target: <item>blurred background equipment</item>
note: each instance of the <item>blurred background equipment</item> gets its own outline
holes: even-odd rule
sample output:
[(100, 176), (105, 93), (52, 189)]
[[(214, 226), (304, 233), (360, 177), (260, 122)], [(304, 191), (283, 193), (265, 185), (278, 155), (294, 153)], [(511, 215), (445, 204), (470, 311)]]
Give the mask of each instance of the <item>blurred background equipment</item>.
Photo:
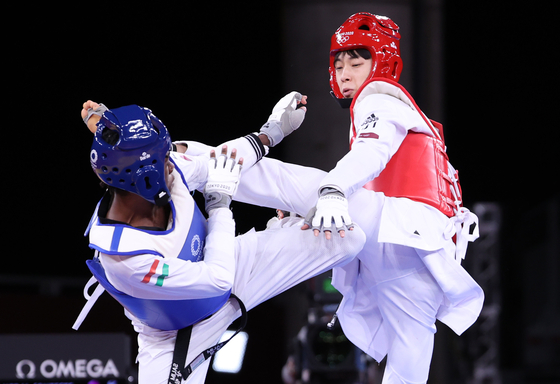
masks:
[(311, 279), (309, 286), (309, 306), (307, 323), (300, 330), (297, 336), (292, 342), (291, 353), (283, 370), (283, 380), (285, 384), (307, 383), (314, 384), (324, 383), (341, 384), (359, 384), (374, 383), (376, 369), (371, 370), (371, 366), (379, 366), (375, 362), (351, 343), (346, 337), (338, 321), (332, 320), (342, 296), (331, 284), (331, 272), (329, 271)]

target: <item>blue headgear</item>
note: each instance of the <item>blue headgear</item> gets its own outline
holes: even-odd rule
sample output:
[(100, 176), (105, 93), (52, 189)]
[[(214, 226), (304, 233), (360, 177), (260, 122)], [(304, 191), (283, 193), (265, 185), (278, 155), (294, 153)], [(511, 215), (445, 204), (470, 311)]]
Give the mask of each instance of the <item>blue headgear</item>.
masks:
[(165, 159), (172, 147), (170, 136), (165, 126), (149, 109), (135, 105), (131, 105), (106, 111), (100, 119), (94, 138), (90, 154), (90, 160), (92, 168), (107, 185), (137, 194), (149, 201), (158, 205), (166, 205), (170, 198), (170, 193), (165, 181)]

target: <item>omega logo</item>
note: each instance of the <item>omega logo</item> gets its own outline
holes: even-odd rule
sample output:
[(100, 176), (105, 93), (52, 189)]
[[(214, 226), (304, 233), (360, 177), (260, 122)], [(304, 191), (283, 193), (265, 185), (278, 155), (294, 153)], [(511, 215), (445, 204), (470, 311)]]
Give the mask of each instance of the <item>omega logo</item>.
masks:
[[(66, 362), (62, 361), (57, 362), (51, 359), (45, 359), (39, 366), (39, 372), (43, 378), (59, 378), (63, 377), (78, 378), (96, 378), (112, 376), (113, 377), (119, 377), (119, 372), (113, 361), (110, 358), (105, 365), (101, 360), (97, 359), (88, 360), (84, 359), (78, 359), (74, 361), (70, 360)], [(33, 361), (24, 359), (18, 362), (16, 366), (16, 378), (23, 379), (27, 378), (32, 379), (36, 378), (37, 368)]]

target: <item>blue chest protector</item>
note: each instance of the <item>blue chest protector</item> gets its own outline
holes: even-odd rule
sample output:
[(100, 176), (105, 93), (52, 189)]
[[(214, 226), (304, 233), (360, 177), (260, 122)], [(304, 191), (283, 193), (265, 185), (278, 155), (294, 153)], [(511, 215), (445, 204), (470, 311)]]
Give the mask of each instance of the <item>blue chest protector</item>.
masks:
[[(101, 245), (92, 241), (90, 247), (107, 254), (135, 257), (134, 255), (150, 253), (161, 256), (169, 254), (169, 250), (162, 246), (158, 246), (158, 241), (161, 236), (174, 236), (172, 241), (163, 242), (163, 244), (171, 243), (176, 244), (171, 255), (181, 259), (196, 262), (203, 260), (203, 246), (207, 231), (206, 221), (190, 194), (183, 178), (182, 188), (174, 187), (172, 195), (172, 213), (175, 219), (172, 228), (160, 234), (150, 231), (146, 231), (121, 224), (100, 224), (97, 215), (97, 210), (91, 222), (92, 231), (97, 227), (114, 227), (112, 238), (103, 240)], [(100, 285), (124, 307), (144, 324), (157, 329), (166, 330), (176, 330), (184, 328), (206, 318), (214, 313), (223, 306), (230, 296), (231, 291), (219, 296), (200, 299), (169, 300), (137, 298), (120, 291), (108, 281), (104, 268), (97, 257), (86, 261), (87, 265)], [(192, 220), (177, 220), (177, 213), (184, 214), (186, 209)], [(129, 231), (133, 233), (134, 238), (127, 241), (125, 236)], [(177, 236), (181, 240), (182, 244), (177, 245)], [(149, 244), (151, 248), (138, 248), (146, 245)], [(184, 227), (188, 224), (188, 233)]]

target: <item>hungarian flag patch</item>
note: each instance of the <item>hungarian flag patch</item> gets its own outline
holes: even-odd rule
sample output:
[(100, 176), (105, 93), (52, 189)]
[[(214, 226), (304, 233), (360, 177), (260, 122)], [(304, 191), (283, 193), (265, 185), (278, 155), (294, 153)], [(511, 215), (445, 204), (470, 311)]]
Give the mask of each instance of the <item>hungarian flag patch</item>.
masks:
[(152, 264), (148, 273), (143, 277), (142, 283), (148, 284), (151, 282), (157, 286), (162, 286), (164, 282), (165, 277), (169, 276), (169, 265), (162, 262), (160, 264), (160, 260), (156, 259)]

